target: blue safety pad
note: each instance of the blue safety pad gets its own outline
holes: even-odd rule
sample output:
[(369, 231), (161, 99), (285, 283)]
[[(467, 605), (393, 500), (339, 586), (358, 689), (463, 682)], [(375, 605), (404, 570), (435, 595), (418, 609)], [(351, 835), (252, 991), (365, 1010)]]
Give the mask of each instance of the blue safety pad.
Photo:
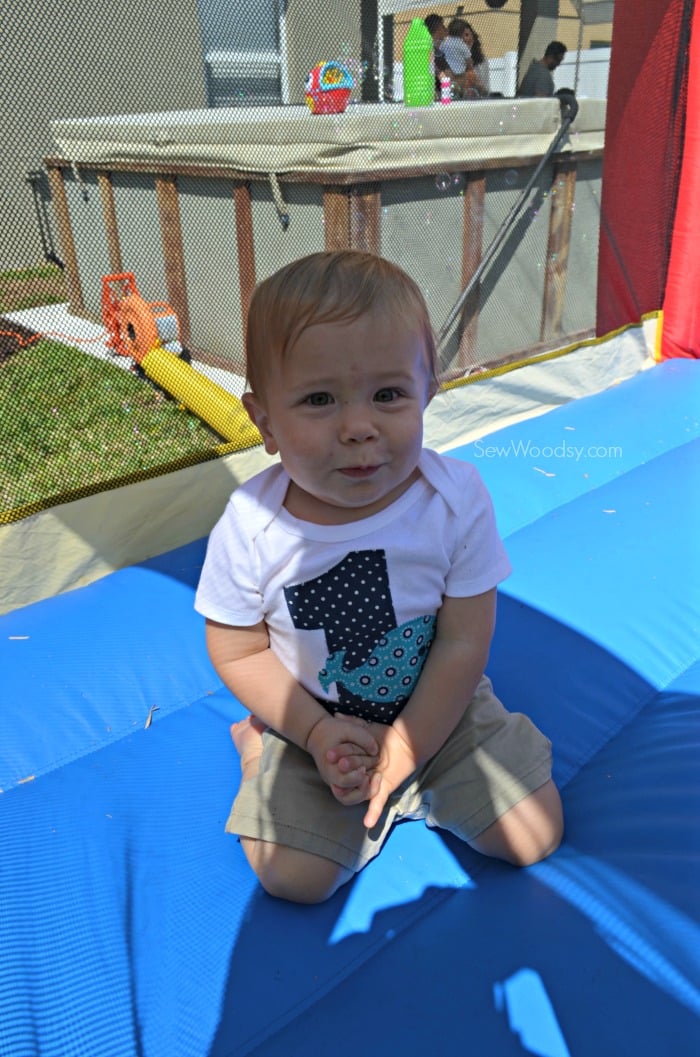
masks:
[(143, 726), (152, 707), (154, 720), (185, 706), (221, 685), (202, 647), (202, 622), (191, 605), (207, 542), (200, 540), (167, 554), (120, 571), (86, 587), (19, 609), (0, 618), (0, 657), (7, 722), (0, 759), (0, 789), (5, 790), (30, 777), (36, 777), (111, 744)]
[[(536, 473), (520, 458), (474, 456), (474, 445), (455, 454), (473, 458), (490, 486), (515, 572), (503, 588), (489, 671), (505, 704), (531, 714), (552, 739), (567, 821), (566, 844), (545, 863), (521, 871), (484, 859), (451, 838), (411, 822), (395, 828), (380, 858), (323, 907), (296, 907), (273, 900), (258, 889), (237, 842), (222, 831), (240, 771), (227, 728), (244, 710), (221, 686), (203, 650), (202, 622), (191, 606), (204, 548), (201, 541), (82, 589), (0, 617), (0, 666), (4, 683), (0, 788), (0, 1056), (185, 1057), (367, 1052), (371, 1054), (613, 1055), (693, 1057), (700, 1049), (700, 986), (698, 904), (700, 699), (697, 466), (697, 364), (663, 365), (601, 395), (580, 401), (535, 420), (544, 439), (562, 417), (597, 444), (596, 422), (613, 423), (626, 459), (597, 467), (594, 482), (564, 458), (555, 478)], [(507, 443), (531, 440), (533, 421), (498, 433)]]
[(501, 534), (506, 537), (553, 511), (668, 452), (673, 452), (700, 436), (700, 374), (696, 360), (669, 360), (601, 393), (572, 401), (543, 415), (495, 432), (449, 453), (473, 461), (486, 482), (497, 509)]

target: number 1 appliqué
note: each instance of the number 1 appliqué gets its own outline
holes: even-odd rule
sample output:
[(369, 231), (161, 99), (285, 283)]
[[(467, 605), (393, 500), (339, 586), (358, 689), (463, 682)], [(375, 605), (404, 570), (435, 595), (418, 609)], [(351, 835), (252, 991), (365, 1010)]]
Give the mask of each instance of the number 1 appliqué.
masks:
[(319, 673), (320, 684), (327, 690), (334, 681), (338, 692), (338, 710), (391, 722), (409, 696), (418, 677), (434, 634), (435, 618), (431, 616), (417, 618), (398, 628), (391, 593), (385, 551), (378, 549), (350, 553), (340, 562), (318, 578), (285, 589), (285, 596), (293, 625), (299, 630), (323, 630), (329, 654), (325, 667)]

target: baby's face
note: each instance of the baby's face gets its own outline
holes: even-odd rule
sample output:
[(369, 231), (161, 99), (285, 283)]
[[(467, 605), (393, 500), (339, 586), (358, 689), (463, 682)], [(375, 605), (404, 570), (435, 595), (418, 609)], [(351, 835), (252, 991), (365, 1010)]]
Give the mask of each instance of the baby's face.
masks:
[(417, 465), (422, 445), (423, 412), (431, 396), (431, 380), (424, 340), (419, 332), (373, 313), (351, 322), (313, 325), (303, 332), (270, 377), (263, 400), (248, 394), (243, 399), (260, 429), (269, 453), (278, 453), (291, 481), (285, 505), (294, 516), (317, 523), (332, 524), (357, 520), (382, 510), (402, 494), (418, 476)]

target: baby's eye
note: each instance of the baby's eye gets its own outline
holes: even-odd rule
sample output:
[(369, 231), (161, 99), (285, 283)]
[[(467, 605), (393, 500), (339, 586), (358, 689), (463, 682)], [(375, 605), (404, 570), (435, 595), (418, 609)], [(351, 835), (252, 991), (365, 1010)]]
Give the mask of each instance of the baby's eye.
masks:
[(400, 392), (395, 388), (387, 387), (379, 390), (375, 393), (374, 398), (375, 402), (391, 402), (395, 400), (400, 396)]
[(306, 397), (304, 401), (307, 405), (318, 407), (326, 406), (332, 402), (332, 398), (330, 394), (326, 392), (316, 392), (318, 393), (313, 393)]

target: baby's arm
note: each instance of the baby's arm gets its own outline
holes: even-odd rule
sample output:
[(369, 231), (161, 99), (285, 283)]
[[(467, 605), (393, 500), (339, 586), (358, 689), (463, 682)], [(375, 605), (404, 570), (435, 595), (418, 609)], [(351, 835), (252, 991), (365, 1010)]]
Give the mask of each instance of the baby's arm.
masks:
[(372, 828), (378, 821), (389, 795), (420, 766), (435, 755), (455, 729), (471, 700), (485, 669), (495, 624), (496, 588), (485, 593), (471, 598), (445, 598), (437, 617), (436, 634), (422, 672), (410, 700), (392, 725), (381, 730), (380, 725), (371, 726), (381, 744), (379, 761), (372, 776), (370, 802), (365, 817), (365, 826)]
[[(206, 624), (206, 641), (210, 658), (221, 679), (241, 703), (268, 726), (312, 755), (320, 774), (339, 800), (345, 803), (355, 803), (368, 799), (369, 787), (368, 770), (375, 765), (378, 746), (369, 726), (345, 717), (331, 716), (298, 682), (270, 649), (268, 632), (264, 622), (248, 627), (234, 627), (207, 619)], [(339, 750), (346, 762), (341, 770), (329, 750)]]

